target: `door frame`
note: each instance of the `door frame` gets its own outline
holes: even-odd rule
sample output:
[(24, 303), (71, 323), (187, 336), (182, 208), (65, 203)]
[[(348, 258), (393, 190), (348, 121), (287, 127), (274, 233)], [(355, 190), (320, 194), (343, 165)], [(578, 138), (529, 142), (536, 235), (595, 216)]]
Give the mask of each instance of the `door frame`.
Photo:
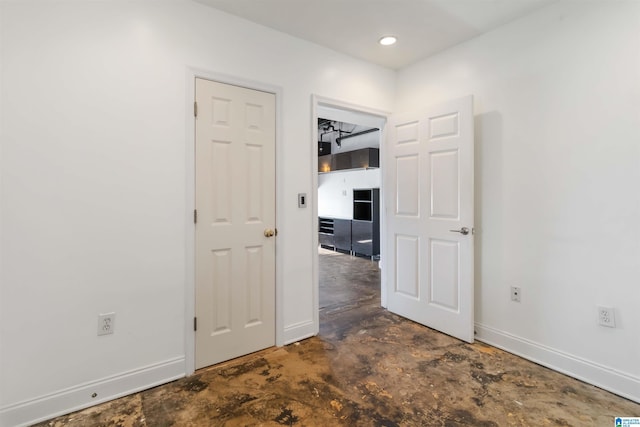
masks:
[[(186, 190), (185, 207), (185, 321), (184, 329), (185, 337), (185, 372), (187, 376), (195, 373), (195, 334), (193, 328), (195, 313), (195, 226), (193, 220), (193, 214), (195, 207), (195, 126), (194, 112), (195, 92), (195, 79), (199, 78), (242, 87), (253, 90), (271, 93), (275, 95), (275, 130), (276, 134), (275, 141), (275, 190), (276, 194), (275, 207), (276, 228), (282, 228), (280, 223), (284, 209), (282, 196), (283, 192), (283, 168), (282, 109), (283, 91), (282, 87), (207, 70), (188, 67), (186, 74), (185, 120), (186, 124), (185, 165)], [(284, 346), (283, 291), (283, 262), (282, 251), (278, 251), (276, 242), (275, 265), (275, 346)]]
[[(381, 120), (380, 131), (380, 170), (384, 168), (385, 159), (382, 154), (385, 146), (386, 126), (392, 113), (335, 99), (312, 94), (311, 140), (311, 166), (312, 184), (311, 193), (312, 231), (312, 264), (314, 320), (317, 332), (320, 326), (319, 317), (319, 259), (317, 253), (319, 241), (318, 234), (318, 164), (318, 140), (317, 136), (318, 122), (318, 110), (324, 107), (339, 110), (344, 112), (370, 116)], [(381, 178), (380, 189), (380, 268), (383, 268), (385, 258), (384, 253), (385, 244), (386, 216), (384, 207), (385, 194)], [(386, 280), (383, 273), (381, 279), (381, 306), (386, 308)]]

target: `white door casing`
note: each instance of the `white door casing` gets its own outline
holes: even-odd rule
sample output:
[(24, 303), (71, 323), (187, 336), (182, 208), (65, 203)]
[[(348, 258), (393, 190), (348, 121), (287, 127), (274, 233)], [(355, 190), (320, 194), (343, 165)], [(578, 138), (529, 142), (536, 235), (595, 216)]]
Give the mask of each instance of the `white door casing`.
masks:
[(469, 96), (429, 108), (424, 111), (393, 116), (388, 127), (384, 176), (386, 192), (386, 256), (385, 267), (388, 309), (397, 314), (468, 342), (474, 341), (474, 254), (473, 131), (473, 98)]
[(197, 218), (195, 242), (195, 312), (197, 320), (197, 329), (195, 333), (195, 365), (196, 369), (266, 348), (275, 344), (275, 238), (264, 231), (275, 229), (275, 94), (196, 78), (196, 100), (197, 104), (195, 161), (196, 177), (195, 181)]

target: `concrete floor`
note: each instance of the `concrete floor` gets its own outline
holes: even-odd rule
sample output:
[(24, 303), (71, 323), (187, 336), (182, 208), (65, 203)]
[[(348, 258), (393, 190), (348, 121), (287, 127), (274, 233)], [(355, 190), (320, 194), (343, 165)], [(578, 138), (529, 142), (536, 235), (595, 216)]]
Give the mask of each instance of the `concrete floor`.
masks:
[(72, 414), (41, 423), (36, 426), (130, 427), (161, 426), (419, 426), (614, 426), (614, 416), (640, 416), (640, 405), (481, 343), (470, 345), (394, 315), (379, 307), (379, 273), (376, 262), (321, 250), (321, 285), (320, 306), (321, 328), (319, 336), (282, 348), (273, 348), (199, 371), (193, 376)]

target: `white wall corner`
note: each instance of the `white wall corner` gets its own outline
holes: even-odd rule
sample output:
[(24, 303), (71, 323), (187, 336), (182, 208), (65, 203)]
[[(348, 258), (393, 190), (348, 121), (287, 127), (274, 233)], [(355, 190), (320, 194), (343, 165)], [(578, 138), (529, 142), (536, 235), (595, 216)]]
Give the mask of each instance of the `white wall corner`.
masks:
[(501, 349), (518, 356), (613, 393), (636, 402), (640, 403), (640, 378), (627, 373), (621, 372), (613, 368), (595, 363), (555, 349), (476, 322), (475, 327), (477, 340)]
[[(109, 377), (54, 392), (44, 396), (10, 405), (0, 409), (0, 426), (22, 427), (112, 400), (179, 379), (185, 376), (185, 362), (184, 357), (179, 357)], [(95, 393), (97, 397), (91, 397)]]

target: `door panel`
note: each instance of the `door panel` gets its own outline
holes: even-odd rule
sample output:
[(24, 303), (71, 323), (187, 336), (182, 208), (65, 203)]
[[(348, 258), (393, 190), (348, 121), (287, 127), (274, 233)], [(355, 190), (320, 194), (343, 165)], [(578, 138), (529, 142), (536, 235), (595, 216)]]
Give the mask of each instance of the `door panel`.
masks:
[[(472, 97), (466, 97), (417, 112), (395, 116), (390, 123), (385, 153), (387, 167), (384, 174), (385, 186), (390, 193), (387, 198), (387, 251), (394, 259), (386, 263), (388, 310), (469, 342), (473, 341), (473, 122)], [(470, 229), (468, 235), (456, 231), (463, 227)]]
[(198, 214), (196, 229), (196, 316), (198, 320), (196, 335), (196, 369), (260, 350), (275, 344), (275, 237), (266, 237), (265, 230), (275, 228), (275, 96), (272, 94), (196, 78), (196, 99), (198, 110), (196, 121), (196, 207)]
[(420, 295), (419, 280), (419, 238), (415, 236), (396, 235), (396, 269), (397, 273), (396, 286), (394, 291), (407, 297), (419, 300)]
[(444, 241), (436, 239), (430, 239), (430, 252), (429, 269), (431, 273), (429, 282), (430, 286), (430, 303), (446, 309), (452, 310), (457, 312), (459, 308), (459, 279), (458, 275), (459, 255), (459, 246), (457, 242)]
[(459, 187), (458, 154), (457, 150), (430, 153), (431, 185), (431, 218), (455, 219), (459, 217)]
[[(210, 154), (211, 158), (208, 164), (199, 161), (198, 164), (202, 167), (206, 167), (210, 169), (209, 175), (212, 181), (208, 183), (210, 190), (210, 197), (205, 201), (209, 204), (208, 209), (212, 213), (211, 222), (219, 224), (231, 224), (231, 196), (230, 179), (229, 181), (231, 156), (230, 143), (221, 141), (211, 141)], [(201, 216), (205, 213), (201, 211)]]
[(397, 200), (395, 213), (398, 215), (418, 217), (419, 213), (419, 184), (418, 180), (419, 176), (419, 160), (417, 155), (410, 155), (412, 156), (396, 157), (396, 177), (397, 183), (396, 188)]

